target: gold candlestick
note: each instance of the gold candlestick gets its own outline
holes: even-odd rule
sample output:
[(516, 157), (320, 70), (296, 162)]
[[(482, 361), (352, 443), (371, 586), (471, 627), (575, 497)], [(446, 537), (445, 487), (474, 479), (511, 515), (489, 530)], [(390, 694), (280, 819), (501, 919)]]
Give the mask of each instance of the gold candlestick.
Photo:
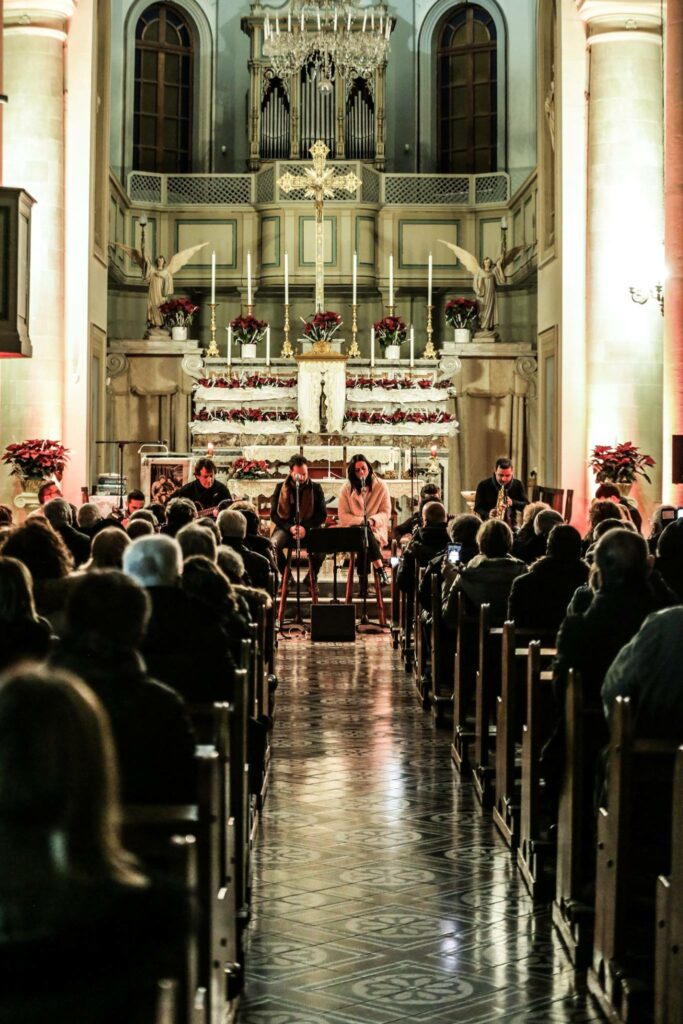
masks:
[(284, 303), (284, 332), (285, 340), (281, 352), (281, 356), (285, 358), (289, 358), (293, 356), (293, 349), (290, 342), (289, 335), (290, 330), (289, 309), (289, 303)]
[(352, 306), (352, 343), (348, 352), (348, 356), (351, 358), (356, 358), (360, 356), (360, 350), (357, 341), (358, 326), (357, 323), (357, 305), (355, 302)]
[(387, 305), (386, 309), (387, 309), (388, 316), (392, 316), (391, 317), (395, 316), (395, 312), (396, 308), (395, 304), (393, 305)]
[(219, 356), (219, 352), (216, 341), (216, 313), (217, 303), (210, 303), (209, 307), (211, 311), (210, 330), (211, 339), (209, 347), (207, 351), (207, 357), (212, 358), (216, 358)]
[(432, 359), (436, 359), (437, 355), (432, 342), (433, 330), (432, 318), (433, 306), (432, 304), (427, 304), (427, 324), (426, 331), (428, 340), (423, 355), (424, 358)]
[(246, 315), (249, 316), (253, 316), (254, 309), (254, 305), (253, 303), (251, 304), (247, 304), (246, 307)]

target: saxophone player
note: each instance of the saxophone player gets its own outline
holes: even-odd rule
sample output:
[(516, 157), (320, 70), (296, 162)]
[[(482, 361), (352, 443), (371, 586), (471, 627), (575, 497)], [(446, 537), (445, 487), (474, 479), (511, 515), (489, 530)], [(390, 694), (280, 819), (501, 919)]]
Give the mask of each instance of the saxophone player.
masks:
[(522, 482), (514, 476), (514, 469), (511, 459), (504, 457), (500, 457), (496, 460), (493, 475), (479, 482), (475, 493), (474, 512), (483, 519), (500, 518), (514, 527), (517, 512), (521, 512), (529, 502)]

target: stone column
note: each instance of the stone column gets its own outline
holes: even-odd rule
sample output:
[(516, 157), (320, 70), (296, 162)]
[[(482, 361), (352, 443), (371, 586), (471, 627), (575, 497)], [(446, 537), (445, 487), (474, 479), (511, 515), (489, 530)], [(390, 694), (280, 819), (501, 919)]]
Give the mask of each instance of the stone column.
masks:
[(667, 271), (664, 330), (664, 406), (663, 429), (663, 501), (683, 505), (683, 487), (672, 484), (672, 435), (683, 435), (683, 4), (682, 0), (668, 0), (666, 28), (665, 147), (665, 260)]
[[(578, 0), (579, 14), (587, 25), (589, 56), (587, 180), (586, 369), (587, 437), (589, 450), (594, 444), (631, 441), (658, 461), (650, 485), (638, 486), (634, 494), (646, 515), (661, 494), (662, 350), (663, 319), (656, 301), (636, 306), (629, 293), (630, 286), (649, 288), (659, 280), (663, 261), (662, 38), (658, 4), (642, 0)], [(571, 294), (564, 294), (563, 302), (571, 302)]]
[[(65, 44), (69, 19), (75, 9), (73, 0), (52, 0), (48, 5), (32, 0), (4, 0), (4, 60), (5, 90), (12, 99), (5, 109), (3, 151), (5, 186), (25, 188), (36, 200), (32, 220), (30, 327), (34, 355), (30, 360), (3, 360), (0, 369), (0, 434), (3, 444), (32, 437), (61, 438), (63, 426), (64, 348), (64, 222)], [(13, 489), (5, 473), (0, 475), (0, 494), (5, 501)]]

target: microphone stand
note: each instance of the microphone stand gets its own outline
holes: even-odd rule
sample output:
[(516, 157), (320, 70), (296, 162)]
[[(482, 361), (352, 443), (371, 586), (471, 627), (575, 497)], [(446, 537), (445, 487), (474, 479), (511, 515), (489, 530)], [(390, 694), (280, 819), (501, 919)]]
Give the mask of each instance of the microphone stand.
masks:
[(367, 532), (368, 528), (367, 508), (366, 491), (367, 491), (365, 478), (363, 478), (361, 484), (361, 494), (363, 505), (363, 558), (364, 570), (366, 574), (365, 583), (363, 590), (361, 625), (366, 625), (370, 622), (367, 613), (367, 597), (369, 582), (369, 545)]
[(295, 481), (295, 515), (296, 537), (296, 608), (295, 623), (298, 625), (303, 625), (303, 620), (301, 612), (300, 575), (300, 555), (301, 551), (300, 528), (300, 484), (298, 478)]

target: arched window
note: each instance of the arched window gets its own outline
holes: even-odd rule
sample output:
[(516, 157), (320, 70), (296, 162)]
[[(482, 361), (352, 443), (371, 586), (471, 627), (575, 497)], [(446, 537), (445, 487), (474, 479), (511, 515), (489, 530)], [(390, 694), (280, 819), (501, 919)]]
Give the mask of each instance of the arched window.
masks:
[(136, 27), (134, 113), (134, 142), (133, 167), (137, 170), (165, 172), (190, 172), (192, 160), (192, 122), (193, 40), (189, 24), (177, 8), (165, 3), (158, 3), (147, 8), (139, 19)]
[(437, 37), (438, 141), (438, 168), (439, 172), (480, 173), (497, 170), (497, 65), (496, 26), (490, 14), (478, 5), (462, 4), (447, 14), (440, 27)]

